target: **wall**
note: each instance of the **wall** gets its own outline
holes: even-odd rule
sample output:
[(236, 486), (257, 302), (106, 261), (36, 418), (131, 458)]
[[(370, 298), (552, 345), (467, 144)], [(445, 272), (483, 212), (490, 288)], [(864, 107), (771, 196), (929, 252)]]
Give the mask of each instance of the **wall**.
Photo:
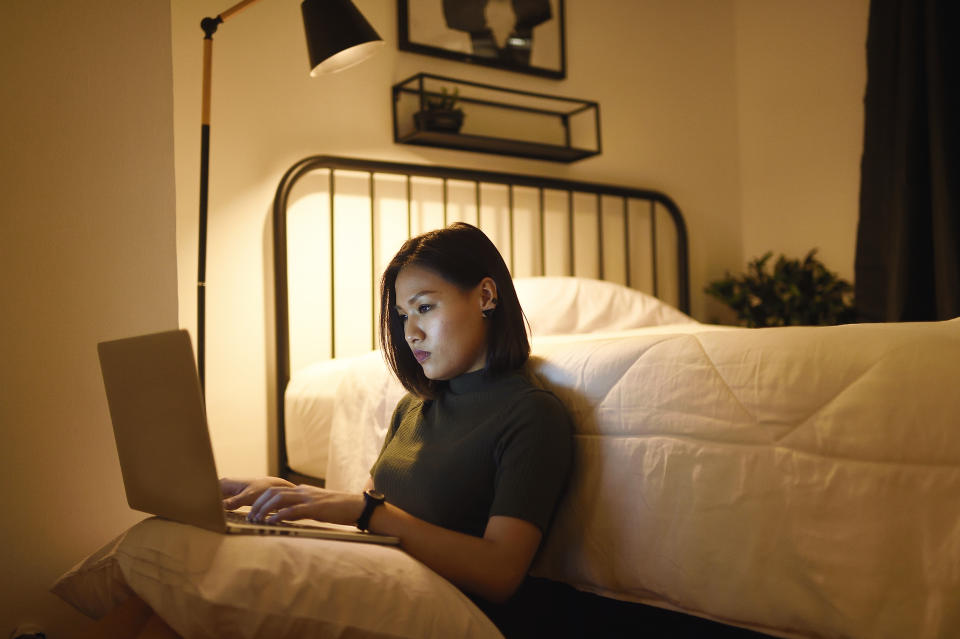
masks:
[[(375, 57), (340, 74), (309, 79), (297, 1), (280, 0), (256, 4), (221, 26), (214, 40), (211, 212), (207, 277), (208, 333), (208, 403), (215, 450), (222, 474), (247, 474), (267, 471), (271, 443), (264, 425), (273, 417), (268, 401), (269, 308), (265, 306), (264, 262), (268, 208), (282, 171), (304, 156), (321, 153), (512, 171), (653, 188), (671, 194), (685, 214), (690, 232), (692, 312), (701, 321), (725, 316), (719, 305), (701, 292), (705, 283), (729, 270), (741, 271), (749, 258), (769, 249), (798, 255), (816, 244), (830, 267), (850, 277), (854, 252), (865, 63), (864, 46), (868, 0), (806, 3), (752, 0), (567, 1), (568, 78), (550, 80), (396, 51), (396, 4), (391, 0), (357, 0), (357, 5), (387, 42)], [(545, 93), (597, 100), (601, 106), (603, 154), (569, 165), (393, 144), (391, 132), (389, 86), (420, 71)], [(201, 42), (200, 19), (224, 9), (216, 0), (172, 0), (177, 171), (177, 195), (181, 325), (194, 327)]]
[(743, 262), (771, 251), (801, 258), (812, 248), (819, 248), (818, 257), (831, 269), (853, 282), (863, 124), (863, 98), (866, 82), (865, 47), (869, 0), (737, 0), (736, 11), (740, 184)]
[[(560, 82), (396, 51), (396, 3), (389, 0), (359, 0), (355, 2), (387, 43), (375, 57), (340, 74), (309, 79), (298, 4), (293, 0), (278, 0), (254, 5), (222, 25), (214, 38), (210, 210), (207, 280), (207, 400), (215, 453), (221, 474), (251, 474), (267, 470), (267, 332), (263, 260), (268, 208), (282, 171), (304, 156), (322, 153), (532, 173), (653, 188), (668, 192), (685, 212), (690, 229), (693, 311), (698, 318), (707, 315), (707, 301), (700, 292), (707, 278), (741, 263), (735, 62), (735, 18), (733, 1), (567, 2), (568, 78)], [(389, 86), (420, 71), (534, 91), (600, 101), (604, 138), (602, 155), (569, 165), (393, 144)], [(214, 0), (172, 0), (180, 301), (180, 324), (195, 326), (196, 237), (202, 35), (199, 20), (225, 8)]]
[(48, 0), (44, 2), (4, 2), (0, 8), (0, 74), (5, 91), (0, 106), (0, 152), (3, 211), (0, 221), (0, 264), (3, 310), (0, 328), (4, 364), (0, 369), (0, 424), (3, 430), (0, 463), (6, 519), (0, 534), (0, 636), (7, 637), (21, 621), (39, 623), (51, 638), (73, 636), (90, 621), (47, 591), (57, 576), (141, 517), (126, 505), (96, 354), (99, 340), (176, 327), (177, 317), (170, 28), (169, 6), (162, 2)]

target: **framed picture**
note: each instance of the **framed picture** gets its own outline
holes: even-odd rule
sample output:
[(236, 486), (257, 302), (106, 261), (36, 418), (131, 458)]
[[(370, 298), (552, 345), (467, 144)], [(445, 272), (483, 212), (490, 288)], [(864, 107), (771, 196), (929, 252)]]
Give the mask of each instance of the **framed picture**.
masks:
[(399, 49), (412, 52), (546, 77), (560, 79), (566, 76), (564, 13), (564, 0), (398, 0)]

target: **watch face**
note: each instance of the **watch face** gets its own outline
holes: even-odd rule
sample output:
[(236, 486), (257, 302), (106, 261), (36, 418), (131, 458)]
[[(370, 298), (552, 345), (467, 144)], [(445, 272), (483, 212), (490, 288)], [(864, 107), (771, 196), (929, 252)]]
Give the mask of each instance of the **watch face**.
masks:
[(385, 496), (381, 493), (375, 490), (369, 490), (365, 493), (372, 499), (376, 501), (385, 501)]

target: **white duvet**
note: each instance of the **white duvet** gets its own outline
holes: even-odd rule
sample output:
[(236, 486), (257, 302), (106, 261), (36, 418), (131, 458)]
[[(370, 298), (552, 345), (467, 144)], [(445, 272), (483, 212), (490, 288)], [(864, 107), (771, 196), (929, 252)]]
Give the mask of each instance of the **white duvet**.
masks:
[[(534, 339), (533, 369), (570, 409), (577, 427), (575, 473), (534, 572), (604, 595), (664, 605), (785, 636), (862, 637), (960, 637), (960, 320), (938, 323), (857, 325), (823, 328), (728, 329), (689, 324), (588, 335)], [(288, 419), (319, 411), (328, 421), (313, 431), (288, 427), (288, 452), (292, 467), (300, 472), (325, 474), (330, 488), (359, 490), (377, 454), (392, 410), (403, 391), (387, 372), (377, 352), (305, 370), (291, 381), (286, 398)], [(315, 435), (329, 427), (329, 449)]]

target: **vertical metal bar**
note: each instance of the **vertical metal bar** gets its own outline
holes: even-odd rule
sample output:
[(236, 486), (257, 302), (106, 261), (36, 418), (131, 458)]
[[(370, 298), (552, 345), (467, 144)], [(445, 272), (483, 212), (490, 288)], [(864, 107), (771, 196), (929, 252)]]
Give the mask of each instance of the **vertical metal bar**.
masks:
[(546, 276), (545, 241), (545, 212), (544, 207), (545, 201), (544, 190), (542, 187), (538, 189), (539, 195), (539, 210), (540, 244), (540, 258), (541, 276)]
[(509, 267), (511, 275), (515, 277), (514, 241), (514, 187), (512, 183), (508, 185), (508, 216), (509, 238), (509, 248), (510, 252)]
[(476, 228), (481, 228), (481, 216), (480, 214), (481, 206), (480, 181), (475, 181), (475, 201), (476, 223)]
[(575, 252), (574, 247), (574, 226), (573, 193), (571, 190), (567, 190), (568, 222), (568, 250), (569, 264), (568, 275), (573, 276), (575, 275), (575, 271), (574, 256)]
[(407, 213), (407, 239), (412, 238), (412, 197), (411, 174), (406, 174), (406, 191)]
[(443, 212), (443, 227), (446, 228), (448, 224), (448, 182), (447, 178), (443, 178), (442, 183)]
[(624, 245), (624, 249), (626, 276), (626, 286), (631, 288), (630, 243), (629, 212), (627, 197), (622, 197), (623, 209)]
[(595, 116), (594, 119), (595, 123), (596, 141), (596, 150), (598, 154), (602, 153), (602, 143), (601, 128), (599, 112), (599, 105), (595, 104), (594, 108), (594, 112)]
[(658, 265), (657, 246), (656, 218), (655, 201), (651, 200), (650, 205), (651, 242), (651, 253), (653, 281), (653, 295), (659, 298), (659, 287), (657, 263)]
[(376, 349), (377, 302), (376, 269), (376, 258), (375, 254), (376, 246), (376, 231), (375, 208), (376, 204), (375, 195), (375, 189), (374, 174), (371, 170), (369, 174), (369, 182), (368, 195), (370, 202), (370, 257), (371, 279), (371, 349)]
[(597, 225), (598, 239), (598, 271), (600, 280), (605, 280), (604, 257), (603, 217), (602, 202), (602, 197), (600, 193), (596, 193), (596, 200)]
[(330, 347), (331, 359), (336, 357), (335, 334), (335, 257), (334, 252), (335, 240), (335, 225), (334, 221), (335, 213), (334, 207), (335, 193), (335, 182), (334, 175), (335, 171), (331, 168), (329, 172), (328, 180), (329, 200), (329, 221), (330, 243), (329, 253), (330, 257), (330, 312), (331, 342)]

